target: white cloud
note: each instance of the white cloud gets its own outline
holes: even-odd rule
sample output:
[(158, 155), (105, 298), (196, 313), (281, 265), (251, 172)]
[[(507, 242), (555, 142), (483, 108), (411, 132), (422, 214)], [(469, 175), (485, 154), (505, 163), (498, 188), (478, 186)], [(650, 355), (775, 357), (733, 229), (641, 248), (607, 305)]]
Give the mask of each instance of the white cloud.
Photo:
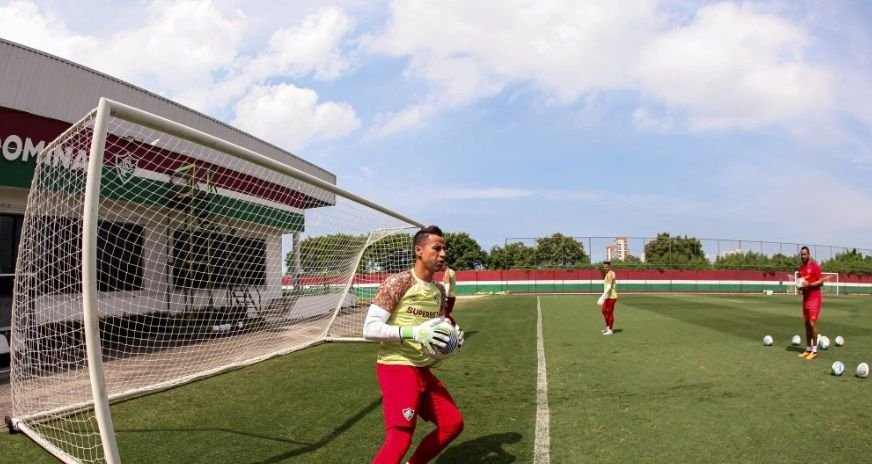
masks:
[(366, 136), (367, 139), (380, 138), (412, 128), (420, 126), (429, 116), (437, 111), (439, 104), (434, 104), (423, 103), (407, 107), (397, 113), (381, 114), (376, 116), (377, 123), (375, 127), (369, 130)]
[(247, 94), (235, 104), (236, 117), (230, 124), (292, 151), (300, 148), (311, 140), (330, 140), (349, 134), (360, 127), (360, 122), (352, 108), (348, 104), (332, 102), (318, 103), (318, 94), (313, 90), (300, 88), (290, 84), (281, 84), (273, 86), (253, 86)]
[(226, 13), (211, 0), (153, 0), (143, 5), (142, 22), (102, 39), (69, 31), (60, 15), (27, 1), (16, 1), (0, 8), (0, 29), (4, 37), (74, 61), (143, 87), (209, 114), (221, 112), (231, 106), (237, 110), (233, 123), (285, 148), (298, 149), (310, 139), (332, 139), (354, 132), (361, 124), (349, 104), (338, 102), (319, 103), (316, 91), (287, 84), (269, 85), (268, 80), (281, 81), (310, 75), (317, 79), (335, 79), (353, 68), (340, 46), (355, 24), (341, 8), (324, 7), (287, 26), (273, 32), (265, 49), (250, 56), (240, 54), (244, 39), (250, 31), (248, 18), (239, 10)]
[(674, 119), (669, 115), (659, 114), (655, 114), (651, 108), (646, 108), (642, 107), (633, 111), (632, 118), (635, 126), (644, 129), (665, 132), (674, 129)]
[[(683, 114), (690, 129), (750, 128), (793, 120), (829, 108), (832, 99), (829, 73), (805, 62), (804, 54), (809, 42), (806, 32), (786, 19), (756, 10), (754, 4), (719, 3), (702, 7), (690, 18), (667, 15), (665, 3), (652, 0), (606, 2), (495, 0), (470, 3), (458, 1), (397, 0), (392, 3), (389, 22), (381, 35), (365, 40), (370, 52), (408, 58), (407, 77), (425, 80), (431, 87), (430, 94), (409, 105), (413, 109), (426, 101), (435, 111), (465, 104), (497, 94), (511, 85), (525, 85), (539, 90), (547, 101), (556, 104), (574, 103), (591, 93), (619, 91), (639, 92), (657, 106), (665, 106), (664, 117), (653, 118), (651, 109), (643, 108), (634, 117), (638, 123), (662, 130), (676, 123), (671, 113)], [(403, 123), (388, 119), (383, 126), (413, 127), (424, 122), (424, 117), (413, 121), (405, 110), (395, 114)]]
[(317, 79), (325, 80), (334, 79), (350, 71), (352, 67), (347, 57), (342, 53), (341, 43), (354, 26), (354, 21), (340, 8), (323, 8), (302, 19), (299, 24), (279, 29), (272, 34), (265, 49), (253, 56), (238, 56), (234, 62), (222, 68), (226, 73), (205, 86), (190, 86), (176, 98), (180, 101), (205, 111), (217, 111), (243, 96), (251, 86), (262, 85), (272, 78), (298, 78), (310, 75)]
[(99, 43), (97, 39), (90, 36), (77, 34), (68, 30), (63, 21), (59, 16), (50, 12), (42, 12), (34, 3), (27, 1), (12, 1), (4, 6), (0, 6), (0, 32), (3, 38), (49, 53), (64, 57), (77, 56), (85, 56), (96, 51)]
[(720, 3), (701, 8), (692, 23), (669, 31), (655, 38), (644, 50), (639, 67), (639, 73), (643, 91), (656, 100), (678, 110), (687, 112), (691, 129), (715, 129), (737, 127), (750, 128), (812, 114), (828, 109), (831, 97), (829, 73), (804, 63), (803, 55), (808, 39), (802, 30), (783, 19), (756, 11), (753, 4)]

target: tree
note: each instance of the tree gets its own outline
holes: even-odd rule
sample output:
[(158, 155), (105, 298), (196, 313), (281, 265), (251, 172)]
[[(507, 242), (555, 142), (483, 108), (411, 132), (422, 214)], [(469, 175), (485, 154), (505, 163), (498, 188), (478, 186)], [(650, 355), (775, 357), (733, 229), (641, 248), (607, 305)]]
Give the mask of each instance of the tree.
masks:
[[(320, 273), (337, 272), (350, 257), (345, 255), (342, 250), (352, 247), (361, 247), (365, 242), (367, 236), (338, 233), (319, 236), (309, 237), (301, 241), (300, 246), (301, 263), (302, 272), (307, 273), (316, 272)], [(294, 251), (292, 250), (285, 256), (285, 261), (288, 271), (294, 273)]]
[(872, 256), (865, 256), (856, 249), (838, 253), (832, 258), (821, 263), (821, 267), (824, 272), (837, 272), (843, 274), (867, 275), (872, 274)]
[(590, 258), (584, 251), (583, 244), (571, 237), (565, 236), (560, 233), (556, 233), (549, 237), (537, 239), (536, 256), (536, 265), (540, 267), (551, 268), (569, 268), (586, 266), (590, 264)]
[(750, 251), (739, 253), (733, 253), (726, 256), (718, 256), (715, 261), (714, 266), (717, 269), (724, 269), (739, 270), (746, 269), (765, 270), (770, 268), (771, 264), (770, 258), (763, 254)]
[(478, 270), (483, 269), (487, 266), (488, 258), (487, 254), (475, 240), (470, 237), (468, 233), (462, 232), (458, 233), (445, 233), (446, 247), (446, 259), (450, 267), (456, 270)]
[(693, 237), (671, 237), (669, 233), (659, 233), (655, 239), (645, 245), (645, 251), (646, 261), (650, 264), (666, 267), (706, 269), (710, 266), (699, 240)]
[(645, 265), (640, 258), (632, 255), (627, 255), (623, 260), (617, 259), (611, 260), (611, 267), (615, 269), (641, 269), (645, 268)]
[(520, 269), (518, 268), (528, 269), (533, 267), (535, 262), (535, 248), (527, 246), (521, 242), (507, 243), (504, 247), (496, 246), (492, 247), (489, 258), (489, 269)]
[(395, 273), (408, 269), (414, 261), (411, 238), (407, 235), (403, 234), (391, 234), (373, 243), (367, 248), (362, 257), (358, 267), (358, 273), (382, 272)]

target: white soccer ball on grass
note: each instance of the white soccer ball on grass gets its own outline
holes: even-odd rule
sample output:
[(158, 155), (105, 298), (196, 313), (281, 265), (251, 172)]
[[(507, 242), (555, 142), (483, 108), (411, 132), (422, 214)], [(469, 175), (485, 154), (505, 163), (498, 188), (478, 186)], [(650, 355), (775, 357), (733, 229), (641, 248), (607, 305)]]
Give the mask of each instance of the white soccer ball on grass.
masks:
[(827, 337), (823, 336), (819, 336), (818, 339), (818, 347), (823, 350), (827, 350), (830, 346), (830, 341)]
[(834, 340), (835, 341), (835, 345), (840, 347), (843, 346), (844, 346), (845, 341), (843, 337), (841, 336), (836, 336)]
[(799, 346), (801, 343), (801, 337), (798, 335), (794, 335), (791, 340), (791, 344), (794, 346)]
[(856, 373), (857, 377), (864, 378), (866, 378), (869, 374), (869, 367), (867, 363), (863, 362), (857, 366)]
[(774, 342), (773, 336), (767, 335), (763, 337), (763, 344), (766, 346), (772, 346)]
[(832, 369), (832, 374), (836, 376), (841, 376), (845, 369), (845, 368), (844, 364), (840, 361), (836, 361), (832, 364), (831, 371)]

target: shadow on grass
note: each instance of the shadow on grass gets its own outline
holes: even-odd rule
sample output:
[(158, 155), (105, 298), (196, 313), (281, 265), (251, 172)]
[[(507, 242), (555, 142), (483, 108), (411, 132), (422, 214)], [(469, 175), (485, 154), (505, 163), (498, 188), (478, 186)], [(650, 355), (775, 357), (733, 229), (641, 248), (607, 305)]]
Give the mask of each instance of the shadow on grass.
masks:
[(438, 464), (477, 463), (500, 464), (516, 463), (516, 457), (503, 449), (503, 444), (516, 443), (521, 440), (522, 434), (515, 432), (509, 432), (484, 436), (450, 447), (441, 454), (435, 462)]
[[(710, 302), (703, 304), (686, 302), (679, 304), (672, 298), (653, 298), (644, 304), (625, 304), (635, 309), (651, 312), (672, 319), (750, 340), (759, 340), (764, 331), (787, 326), (796, 326), (798, 330), (804, 328), (800, 307), (796, 303), (796, 316), (764, 313), (753, 309), (746, 309), (740, 306)], [(838, 323), (822, 322), (818, 326), (827, 333), (837, 333), (846, 335), (857, 335), (862, 333), (861, 328)], [(748, 301), (749, 307), (755, 307), (754, 303)]]
[(242, 433), (237, 430), (206, 428), (164, 429), (119, 429), (118, 433), (151, 432), (159, 431), (162, 432), (170, 431), (185, 432), (220, 432), (241, 435), (295, 445), (306, 445), (297, 449), (259, 461), (252, 461), (252, 464), (269, 464), (282, 462), (287, 459), (305, 454), (319, 449), (328, 444), (350, 428), (368, 414), (375, 410), (381, 405), (382, 399), (379, 397), (361, 409), (326, 436), (315, 442), (311, 443), (302, 442), (269, 436), (247, 433)]

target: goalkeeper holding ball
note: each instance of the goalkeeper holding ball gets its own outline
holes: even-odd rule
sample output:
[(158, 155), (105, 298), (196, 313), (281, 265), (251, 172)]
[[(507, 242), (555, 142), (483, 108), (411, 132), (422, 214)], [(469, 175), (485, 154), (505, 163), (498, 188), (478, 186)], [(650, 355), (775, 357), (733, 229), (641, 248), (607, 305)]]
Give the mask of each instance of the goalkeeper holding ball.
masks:
[(425, 437), (417, 447), (409, 460), (408, 464), (423, 464), (435, 458), (463, 429), (462, 415), (446, 387), (431, 371), (439, 353), (451, 344), (451, 337), (455, 332), (458, 348), (463, 346), (463, 332), (442, 317), (446, 295), (441, 283), (434, 282), (433, 277), (445, 265), (445, 242), (442, 231), (437, 226), (429, 226), (417, 232), (414, 238), (415, 263), (412, 269), (389, 276), (381, 285), (371, 305), (364, 325), (363, 334), (366, 339), (381, 342), (376, 367), (376, 373), (382, 392), (386, 438), (372, 463), (400, 464), (410, 446), (418, 417), (436, 424), (436, 429)]
[(604, 291), (596, 303), (601, 307), (606, 326), (601, 332), (604, 336), (613, 334), (614, 316), (614, 309), (618, 298), (617, 291), (617, 284), (615, 274), (611, 269), (610, 261), (604, 261), (603, 266), (604, 278), (603, 283)]

